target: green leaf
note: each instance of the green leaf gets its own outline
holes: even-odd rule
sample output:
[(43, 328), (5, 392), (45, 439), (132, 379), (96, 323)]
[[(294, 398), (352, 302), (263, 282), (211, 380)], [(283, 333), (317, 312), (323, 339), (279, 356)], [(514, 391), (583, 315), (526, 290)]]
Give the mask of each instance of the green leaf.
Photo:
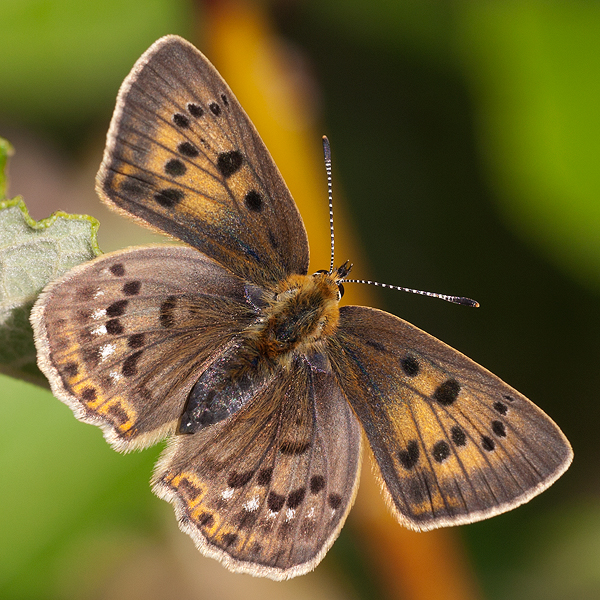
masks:
[[(46, 380), (37, 368), (33, 334), (29, 321), (29, 315), (34, 302), (46, 284), (60, 276), (74, 266), (93, 258), (101, 253), (97, 243), (96, 235), (99, 224), (96, 219), (83, 215), (71, 215), (58, 211), (50, 217), (37, 222), (30, 217), (23, 200), (18, 197), (11, 200), (0, 200), (0, 372), (46, 386)], [(2, 140), (0, 144), (0, 168), (5, 164), (10, 146)], [(0, 174), (0, 192), (4, 191), (4, 169)]]

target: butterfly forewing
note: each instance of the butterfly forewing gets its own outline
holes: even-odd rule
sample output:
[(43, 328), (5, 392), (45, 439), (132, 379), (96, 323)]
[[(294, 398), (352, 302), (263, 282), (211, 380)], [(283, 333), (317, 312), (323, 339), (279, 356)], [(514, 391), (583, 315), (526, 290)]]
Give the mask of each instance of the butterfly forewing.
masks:
[(54, 393), (71, 407), (81, 420), (99, 425), (104, 429), (106, 438), (118, 449), (143, 447), (174, 431), (191, 387), (207, 364), (220, 354), (241, 330), (257, 318), (253, 297), (259, 298), (257, 290), (192, 248), (157, 246), (114, 252), (74, 269), (47, 289), (35, 308), (33, 315), (40, 365), (50, 377)]
[(182, 529), (191, 535), (202, 552), (220, 559), (232, 569), (268, 576), (275, 579), (286, 579), (313, 569), (336, 538), (354, 498), (360, 465), (361, 437), (359, 424), (339, 389), (331, 373), (313, 370), (304, 359), (297, 357), (291, 368), (278, 370), (270, 383), (254, 400), (232, 417), (191, 436), (178, 436), (159, 463), (154, 478), (154, 488), (157, 494), (174, 504)]
[(343, 307), (340, 311), (340, 328), (329, 344), (329, 355), (340, 384), (366, 432), (393, 507), (400, 520), (412, 528), (425, 530), (437, 527), (475, 521), (513, 508), (545, 489), (565, 471), (573, 458), (570, 445), (560, 430), (545, 414), (522, 395), (480, 366), (438, 340), (390, 314), (364, 307)]
[(238, 275), (259, 284), (273, 284), (291, 273), (306, 273), (308, 266), (308, 243), (304, 226), (295, 204), (279, 172), (257, 132), (226, 83), (206, 58), (190, 44), (176, 36), (167, 36), (154, 44), (138, 61), (121, 88), (109, 133), (103, 162), (98, 175), (97, 190), (106, 201), (162, 231), (170, 234), (205, 252)]

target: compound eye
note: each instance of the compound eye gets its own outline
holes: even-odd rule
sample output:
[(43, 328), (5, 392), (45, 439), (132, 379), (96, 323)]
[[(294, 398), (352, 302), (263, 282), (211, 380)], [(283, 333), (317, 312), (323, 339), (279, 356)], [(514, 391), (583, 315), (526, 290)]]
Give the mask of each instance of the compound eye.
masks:
[(344, 288), (343, 284), (339, 283), (338, 284), (338, 293), (339, 295), (338, 300), (339, 300), (343, 297), (344, 293)]
[(314, 273), (313, 276), (319, 274), (329, 274), (329, 271), (324, 269), (320, 270), (319, 270)]

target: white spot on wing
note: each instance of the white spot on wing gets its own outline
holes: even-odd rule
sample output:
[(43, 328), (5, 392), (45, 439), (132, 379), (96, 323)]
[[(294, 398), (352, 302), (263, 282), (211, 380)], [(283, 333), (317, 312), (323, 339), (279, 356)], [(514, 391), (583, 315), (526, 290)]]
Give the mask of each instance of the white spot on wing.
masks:
[(258, 496), (254, 496), (254, 497), (245, 503), (244, 502), (243, 507), (247, 512), (252, 512), (256, 511), (259, 507), (259, 498)]
[(110, 377), (116, 382), (120, 381), (122, 378), (122, 374), (116, 371), (111, 371), (109, 374)]
[(288, 508), (286, 511), (286, 522), (288, 522), (292, 520), (295, 516), (296, 514), (296, 510), (291, 508)]
[(101, 361), (102, 361), (106, 360), (109, 356), (113, 354), (116, 348), (116, 344), (112, 343), (110, 343), (103, 345), (100, 349), (100, 353)]
[(106, 327), (105, 325), (101, 325), (91, 331), (92, 334), (96, 336), (106, 335), (107, 331)]
[(96, 320), (103, 318), (106, 316), (106, 309), (96, 309), (92, 314), (92, 318)]
[(234, 493), (234, 489), (232, 488), (227, 488), (221, 495), (223, 499), (227, 500), (231, 498), (232, 497)]

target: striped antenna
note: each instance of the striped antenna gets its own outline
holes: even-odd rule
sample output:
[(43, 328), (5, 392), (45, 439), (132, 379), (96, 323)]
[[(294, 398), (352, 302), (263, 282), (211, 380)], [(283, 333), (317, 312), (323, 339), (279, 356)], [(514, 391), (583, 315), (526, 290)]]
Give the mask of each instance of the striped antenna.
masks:
[[(350, 271), (352, 265), (348, 265), (348, 261), (338, 269), (338, 273), (344, 283), (358, 283), (372, 285), (411, 293), (441, 299), (451, 303), (473, 307), (480, 307), (477, 301), (464, 297), (453, 296), (442, 294), (424, 291), (367, 280), (348, 279), (344, 279), (344, 275)], [(333, 205), (332, 192), (332, 171), (330, 143), (327, 137), (323, 135), (323, 146), (325, 165), (327, 177), (330, 225), (331, 247), (331, 257), (329, 274), (333, 274), (334, 270), (334, 249), (335, 251), (334, 236)]]
[(334, 253), (335, 249), (334, 234), (333, 208), (332, 189), (332, 175), (331, 152), (329, 141), (327, 136), (323, 136), (323, 147), (327, 179), (329, 210), (330, 233), (331, 245), (331, 256), (329, 273), (332, 274), (334, 269)]
[(344, 279), (344, 283), (357, 283), (373, 285), (386, 288), (394, 289), (400, 291), (431, 297), (437, 298), (456, 304), (474, 307), (478, 307), (480, 306), (478, 302), (469, 298), (456, 296), (452, 296), (443, 294), (419, 290), (372, 281), (368, 280)]

